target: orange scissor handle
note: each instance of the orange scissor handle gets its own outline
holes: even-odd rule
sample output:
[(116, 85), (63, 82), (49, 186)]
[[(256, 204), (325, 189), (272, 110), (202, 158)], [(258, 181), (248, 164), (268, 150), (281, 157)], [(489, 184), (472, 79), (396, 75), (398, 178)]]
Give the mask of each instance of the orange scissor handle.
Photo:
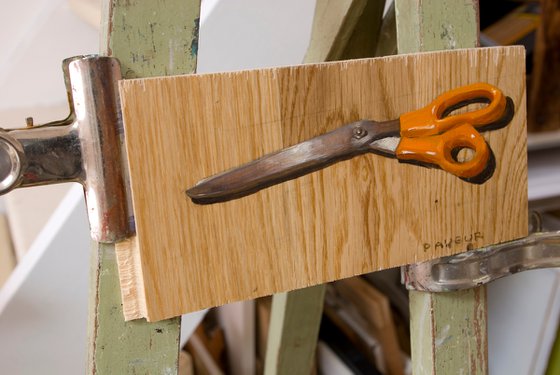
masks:
[[(470, 124), (476, 128), (487, 126), (500, 121), (506, 112), (506, 99), (502, 92), (496, 87), (486, 83), (477, 83), (454, 89), (449, 91), (439, 96), (431, 103), (422, 109), (404, 114), (400, 117), (400, 121), (401, 137), (420, 137), (433, 135), (442, 133), (460, 124)], [(454, 110), (474, 102), (489, 103), (486, 107), (470, 112), (454, 115), (448, 115)]]
[[(472, 125), (468, 124), (463, 124), (439, 135), (417, 138), (402, 138), (396, 150), (396, 155), (399, 160), (407, 162), (437, 165), (442, 169), (464, 179), (472, 179), (482, 175), (485, 171), (491, 158), (491, 153), (489, 147), (484, 139)], [(457, 152), (464, 148), (470, 149), (475, 153), (469, 161), (461, 162), (456, 160), (456, 156)]]

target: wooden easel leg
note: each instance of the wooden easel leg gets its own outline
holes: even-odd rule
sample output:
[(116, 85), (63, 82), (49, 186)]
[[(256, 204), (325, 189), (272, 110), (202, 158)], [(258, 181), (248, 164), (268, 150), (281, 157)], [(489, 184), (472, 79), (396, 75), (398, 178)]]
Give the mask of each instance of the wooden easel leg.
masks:
[(114, 245), (100, 244), (94, 244), (92, 260), (92, 277), (90, 294), (89, 343), (88, 374), (126, 374), (134, 372), (140, 374), (168, 374), (176, 373), (177, 369), (180, 325), (180, 317), (155, 323), (148, 323), (143, 320), (125, 322), (123, 316), (117, 266)]
[(304, 61), (306, 63), (314, 63), (347, 59), (371, 57), (375, 56), (375, 51), (384, 8), (385, 0), (342, 0), (336, 1), (318, 0), (316, 4), (311, 39)]
[(556, 338), (550, 352), (549, 357), (549, 361), (545, 375), (552, 375), (560, 373), (560, 325), (556, 334)]
[(309, 374), (313, 366), (313, 361), (315, 357), (315, 351), (323, 307), (325, 290), (325, 284), (303, 289), (274, 295), (271, 312), (271, 320), (268, 339), (264, 373), (268, 375), (285, 374)]
[[(92, 276), (90, 296), (88, 374), (171, 374), (177, 372), (180, 331), (180, 317), (150, 324), (143, 320), (125, 322), (123, 315), (115, 249), (114, 245), (94, 244), (92, 261)], [(120, 60), (125, 78), (191, 73), (195, 71), (198, 46), (198, 25), (200, 10), (200, 0), (164, 0), (156, 2), (137, 0), (106, 0), (103, 4), (102, 20), (101, 53), (116, 57)]]
[(445, 374), (458, 373), (459, 369), (465, 369), (465, 373), (472, 374), (486, 374), (488, 369), (487, 356), (488, 345), (487, 338), (487, 320), (486, 287), (450, 293), (438, 293), (410, 292), (412, 361), (414, 374)]
[[(417, 292), (410, 292), (412, 358), (414, 374), (446, 374), (463, 372), (467, 374), (484, 374), (488, 373), (487, 334), (486, 319), (487, 313), (486, 290), (484, 286), (476, 289), (452, 293), (436, 294)], [(417, 0), (395, 0), (398, 53), (407, 53), (447, 49), (477, 47), (479, 30), (478, 17), (478, 0), (445, 0), (432, 2)]]

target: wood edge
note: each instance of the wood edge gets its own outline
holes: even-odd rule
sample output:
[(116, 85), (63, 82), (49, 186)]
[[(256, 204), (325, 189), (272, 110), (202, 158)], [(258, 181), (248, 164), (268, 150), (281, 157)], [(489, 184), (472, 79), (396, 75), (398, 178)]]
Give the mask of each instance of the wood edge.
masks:
[(126, 321), (143, 318), (148, 318), (146, 302), (146, 295), (143, 280), (143, 274), (137, 236), (133, 236), (123, 241), (116, 243), (115, 247), (122, 300), (124, 317)]
[[(127, 321), (144, 318), (151, 322), (148, 318), (146, 299), (139, 240), (137, 233), (115, 244), (115, 249), (122, 302), (124, 320)], [(124, 93), (129, 79), (125, 79), (118, 82), (119, 97), (121, 98), (121, 104), (124, 108), (126, 95)], [(123, 149), (126, 159), (127, 174), (131, 168), (128, 162), (128, 150), (125, 143)], [(133, 215), (137, 216), (131, 200)], [(129, 190), (129, 195), (134, 193)]]

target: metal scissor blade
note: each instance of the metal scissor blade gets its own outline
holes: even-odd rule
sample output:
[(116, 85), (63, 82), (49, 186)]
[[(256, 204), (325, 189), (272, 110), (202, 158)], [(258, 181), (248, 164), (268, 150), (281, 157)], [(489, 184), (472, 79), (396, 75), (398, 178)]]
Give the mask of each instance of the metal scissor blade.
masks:
[(398, 122), (379, 123), (365, 120), (349, 124), (335, 130), (271, 154), (266, 155), (257, 160), (199, 181), (195, 186), (187, 190), (187, 195), (197, 203), (214, 203), (242, 197), (278, 183), (286, 181), (323, 168), (334, 163), (371, 151), (370, 144), (375, 140), (394, 133), (394, 128), (398, 129)]

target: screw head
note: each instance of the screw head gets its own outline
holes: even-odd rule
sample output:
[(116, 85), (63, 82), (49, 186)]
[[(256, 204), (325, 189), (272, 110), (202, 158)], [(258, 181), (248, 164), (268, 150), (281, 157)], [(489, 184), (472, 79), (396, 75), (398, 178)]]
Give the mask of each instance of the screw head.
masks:
[(360, 139), (367, 135), (367, 131), (363, 128), (359, 126), (358, 126), (353, 129), (353, 138), (358, 139)]

